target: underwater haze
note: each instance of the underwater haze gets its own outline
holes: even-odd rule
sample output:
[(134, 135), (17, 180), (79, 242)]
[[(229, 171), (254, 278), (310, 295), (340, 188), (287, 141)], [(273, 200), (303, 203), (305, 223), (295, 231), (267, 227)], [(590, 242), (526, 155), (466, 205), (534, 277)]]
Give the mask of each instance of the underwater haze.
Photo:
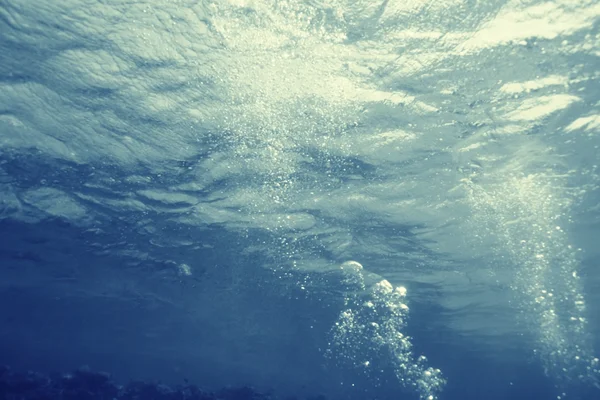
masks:
[(120, 383), (133, 379), (175, 384), (186, 379), (208, 389), (248, 386), (283, 397), (361, 400), (600, 399), (600, 2), (587, 0), (0, 0), (0, 363), (19, 371), (70, 371), (83, 365), (110, 373)]

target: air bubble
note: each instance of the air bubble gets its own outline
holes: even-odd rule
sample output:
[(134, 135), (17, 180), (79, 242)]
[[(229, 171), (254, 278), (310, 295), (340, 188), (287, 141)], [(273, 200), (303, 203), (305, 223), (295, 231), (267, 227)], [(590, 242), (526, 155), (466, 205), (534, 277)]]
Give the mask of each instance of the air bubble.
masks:
[(352, 271), (358, 272), (363, 270), (363, 265), (355, 261), (347, 261), (340, 265), (341, 270)]
[(185, 276), (191, 276), (192, 274), (190, 266), (186, 264), (180, 264), (177, 266), (178, 272), (179, 274)]
[(403, 297), (406, 296), (407, 292), (407, 289), (405, 287), (401, 286), (397, 287), (396, 286), (395, 293)]
[(393, 289), (393, 287), (389, 281), (385, 280), (381, 280), (381, 281), (375, 284), (373, 288), (373, 292), (377, 294), (384, 295), (388, 295), (392, 293)]

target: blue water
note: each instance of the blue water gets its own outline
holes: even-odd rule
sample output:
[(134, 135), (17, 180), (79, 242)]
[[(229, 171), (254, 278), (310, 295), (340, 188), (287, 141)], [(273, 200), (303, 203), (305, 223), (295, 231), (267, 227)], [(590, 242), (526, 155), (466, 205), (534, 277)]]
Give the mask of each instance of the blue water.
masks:
[(0, 0), (0, 362), (16, 370), (69, 371), (84, 365), (111, 372), (117, 381), (136, 379), (174, 383), (187, 379), (207, 389), (248, 385), (280, 395), (323, 396), (333, 399), (600, 399), (600, 284), (598, 236), (600, 232), (600, 5), (588, 0), (524, 1), (276, 1), (226, 0), (200, 1)]

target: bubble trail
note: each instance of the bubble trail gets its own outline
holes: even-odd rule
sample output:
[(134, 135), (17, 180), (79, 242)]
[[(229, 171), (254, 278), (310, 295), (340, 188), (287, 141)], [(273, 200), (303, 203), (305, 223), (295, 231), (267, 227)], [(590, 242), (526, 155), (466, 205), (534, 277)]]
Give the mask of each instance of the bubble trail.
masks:
[(405, 388), (418, 394), (420, 399), (427, 400), (437, 399), (445, 384), (441, 371), (427, 366), (427, 358), (423, 356), (415, 357), (412, 347), (411, 338), (403, 333), (409, 311), (406, 301), (407, 289), (400, 286), (395, 288), (386, 280), (382, 280), (373, 285), (368, 291), (365, 287), (365, 281), (362, 265), (354, 261), (349, 261), (341, 265), (344, 283), (351, 294), (345, 298), (345, 308), (340, 314), (332, 330), (333, 338), (329, 353), (339, 361), (364, 370), (365, 374), (372, 377), (384, 368), (390, 368), (400, 384)]
[(512, 287), (519, 304), (525, 327), (532, 332), (535, 339), (535, 347), (533, 351), (541, 361), (546, 375), (554, 380), (559, 393), (558, 399), (569, 398), (570, 389), (582, 385), (598, 386), (600, 375), (598, 360), (593, 353), (586, 314), (586, 306), (581, 279), (578, 273), (580, 250), (570, 244), (567, 233), (560, 224), (568, 218), (567, 208), (569, 201), (557, 191), (558, 184), (541, 175), (528, 175), (511, 178), (486, 190), (480, 187), (471, 187), (471, 199), (481, 224), (489, 235), (494, 235), (498, 244), (495, 250), (498, 256), (511, 261), (516, 267)]

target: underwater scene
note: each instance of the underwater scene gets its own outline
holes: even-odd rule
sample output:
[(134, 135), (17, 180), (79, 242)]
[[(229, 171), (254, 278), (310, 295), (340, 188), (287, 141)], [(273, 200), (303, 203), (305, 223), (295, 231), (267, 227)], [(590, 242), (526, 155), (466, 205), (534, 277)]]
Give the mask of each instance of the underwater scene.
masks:
[(600, 1), (587, 0), (0, 0), (0, 400), (213, 400), (505, 400), (598, 400), (600, 389)]

